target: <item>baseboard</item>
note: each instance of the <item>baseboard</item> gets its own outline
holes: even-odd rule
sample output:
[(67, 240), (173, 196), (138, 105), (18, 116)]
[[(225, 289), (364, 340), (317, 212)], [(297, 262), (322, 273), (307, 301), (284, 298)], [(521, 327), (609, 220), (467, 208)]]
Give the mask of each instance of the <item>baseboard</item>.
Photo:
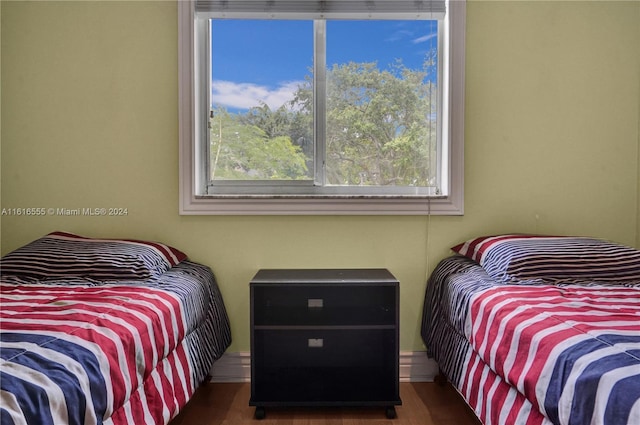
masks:
[(399, 373), (401, 382), (433, 382), (439, 372), (439, 368), (437, 364), (432, 358), (428, 358), (425, 351), (400, 351), (400, 368)]
[[(235, 352), (233, 353), (225, 353), (214, 365), (211, 371), (211, 382), (249, 382), (251, 374), (250, 352)], [(432, 359), (428, 358), (424, 351), (404, 351), (400, 353), (400, 362), (399, 373), (401, 382), (431, 382), (438, 373), (438, 364)]]

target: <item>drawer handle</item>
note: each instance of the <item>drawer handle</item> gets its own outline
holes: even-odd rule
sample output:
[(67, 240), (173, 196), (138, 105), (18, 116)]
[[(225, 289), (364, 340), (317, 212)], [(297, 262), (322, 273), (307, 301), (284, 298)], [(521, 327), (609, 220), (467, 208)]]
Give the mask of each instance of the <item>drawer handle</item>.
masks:
[(323, 346), (323, 339), (321, 338), (309, 338), (308, 341), (308, 347), (311, 348), (322, 348)]
[(310, 299), (312, 298), (308, 299), (308, 308), (322, 308), (323, 306), (323, 299)]

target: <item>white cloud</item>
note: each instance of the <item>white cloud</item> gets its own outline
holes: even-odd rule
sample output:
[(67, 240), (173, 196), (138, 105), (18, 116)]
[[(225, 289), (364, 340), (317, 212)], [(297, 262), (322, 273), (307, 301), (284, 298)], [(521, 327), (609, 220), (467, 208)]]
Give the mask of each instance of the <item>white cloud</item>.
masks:
[(212, 103), (224, 106), (231, 108), (246, 109), (256, 106), (260, 106), (262, 101), (266, 104), (273, 110), (277, 109), (287, 102), (293, 99), (293, 95), (300, 85), (305, 83), (302, 81), (294, 81), (281, 83), (278, 87), (274, 88), (250, 83), (240, 83), (229, 81), (221, 81), (217, 80), (212, 82), (211, 88), (212, 92)]
[(428, 41), (438, 36), (436, 35), (438, 34), (428, 34), (426, 35), (412, 40), (412, 41), (414, 44), (423, 43)]
[(413, 31), (403, 30), (396, 30), (392, 35), (388, 37), (385, 41), (390, 42), (400, 41), (406, 39), (404, 38), (410, 37), (413, 35)]

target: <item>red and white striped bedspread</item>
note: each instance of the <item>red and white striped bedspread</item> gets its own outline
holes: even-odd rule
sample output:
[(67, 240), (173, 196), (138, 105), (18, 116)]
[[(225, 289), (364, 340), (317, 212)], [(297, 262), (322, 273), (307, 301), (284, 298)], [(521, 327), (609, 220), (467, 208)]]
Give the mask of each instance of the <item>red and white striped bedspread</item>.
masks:
[[(522, 395), (543, 414), (537, 417), (541, 422), (559, 424), (598, 424), (607, 425), (640, 424), (640, 288), (610, 285), (604, 286), (500, 285), (476, 291), (469, 299), (470, 312), (465, 322), (464, 334), (476, 354), (496, 375)], [(488, 375), (476, 362), (467, 362), (463, 371), (461, 393), (465, 393), (472, 384), (478, 387)], [(503, 397), (501, 403), (515, 402), (516, 397)], [(509, 411), (509, 406), (495, 406), (496, 411)]]
[[(1, 285), (1, 299), (0, 326), (2, 330), (1, 393), (2, 406), (0, 419), (2, 423), (73, 424), (128, 423), (166, 423), (185, 404), (197, 385), (192, 379), (191, 365), (182, 342), (188, 332), (183, 305), (178, 295), (156, 287), (127, 285), (67, 286), (33, 284), (29, 285)], [(157, 393), (148, 400), (163, 399), (164, 406), (149, 405), (146, 400), (150, 392)]]

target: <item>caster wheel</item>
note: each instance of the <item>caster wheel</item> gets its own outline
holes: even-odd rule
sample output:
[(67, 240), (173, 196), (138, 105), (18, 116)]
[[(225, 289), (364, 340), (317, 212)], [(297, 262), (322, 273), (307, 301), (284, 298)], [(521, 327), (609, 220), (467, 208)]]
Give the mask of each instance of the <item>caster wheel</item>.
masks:
[(266, 416), (266, 412), (264, 407), (256, 407), (254, 415), (255, 419), (260, 420), (264, 419)]
[(388, 420), (389, 419), (394, 419), (397, 417), (395, 408), (393, 407), (387, 407), (385, 410), (385, 414)]

